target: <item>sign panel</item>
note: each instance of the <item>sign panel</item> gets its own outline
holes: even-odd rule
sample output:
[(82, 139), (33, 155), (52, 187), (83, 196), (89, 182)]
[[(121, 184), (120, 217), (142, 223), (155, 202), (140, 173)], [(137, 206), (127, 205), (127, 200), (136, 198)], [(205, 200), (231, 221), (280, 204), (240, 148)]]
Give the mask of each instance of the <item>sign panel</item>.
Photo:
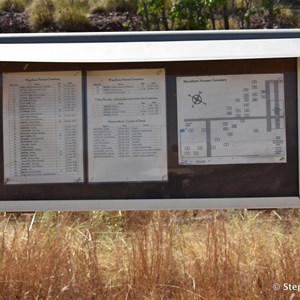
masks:
[(283, 163), (287, 162), (286, 146), (284, 88), (283, 74), (254, 74), (250, 75), (203, 76), (185, 77), (177, 77), (178, 125), (179, 157), (179, 164), (196, 165), (267, 163)]
[(89, 71), (87, 79), (88, 117), (88, 140), (89, 182), (156, 181), (167, 181), (167, 175), (166, 106), (165, 75), (164, 69), (143, 69), (135, 70)]
[(48, 183), (73, 182), (83, 182), (82, 107), (81, 71), (64, 72), (5, 73), (3, 77), (3, 111), (4, 155), (4, 183), (11, 184)]

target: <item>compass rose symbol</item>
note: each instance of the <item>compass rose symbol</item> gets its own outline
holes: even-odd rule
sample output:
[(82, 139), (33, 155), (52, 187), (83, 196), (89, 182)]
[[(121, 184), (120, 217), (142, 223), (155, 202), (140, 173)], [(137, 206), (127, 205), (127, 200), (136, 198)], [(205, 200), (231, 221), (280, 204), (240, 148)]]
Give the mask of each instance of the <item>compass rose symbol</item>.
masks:
[(192, 103), (193, 103), (192, 107), (194, 108), (195, 105), (198, 105), (202, 103), (202, 104), (207, 105), (207, 103), (203, 102), (202, 95), (201, 97), (202, 92), (200, 90), (199, 93), (194, 95), (189, 95), (191, 94), (187, 95), (192, 98)]

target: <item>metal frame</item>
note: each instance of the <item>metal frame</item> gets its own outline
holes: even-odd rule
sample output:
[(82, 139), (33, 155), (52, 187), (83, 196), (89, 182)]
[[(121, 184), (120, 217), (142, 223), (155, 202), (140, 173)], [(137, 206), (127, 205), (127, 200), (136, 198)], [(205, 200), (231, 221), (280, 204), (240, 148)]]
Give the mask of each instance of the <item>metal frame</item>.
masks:
[[(144, 32), (122, 33), (89, 33), (47, 34), (10, 34), (0, 35), (0, 50), (1, 56), (0, 61), (5, 62), (92, 62), (140, 62), (163, 61), (185, 61), (272, 58), (286, 58), (290, 57), (297, 58), (298, 120), (300, 116), (300, 30), (249, 30), (245, 31), (204, 31), (182, 32)], [(279, 197), (227, 198), (172, 199), (148, 199), (132, 200), (124, 199), (90, 200), (86, 199), (78, 200), (47, 200), (43, 201), (14, 200), (0, 201), (0, 211), (34, 211), (57, 210), (142, 210), (155, 209), (242, 208), (300, 208), (300, 197), (294, 197)], [(300, 141), (300, 125), (298, 121), (298, 136)], [(298, 170), (300, 169), (300, 154)]]
[(12, 34), (0, 36), (1, 61), (10, 62), (140, 62), (163, 61), (182, 61), (238, 59), (271, 58), (298, 57), (300, 45), (300, 30), (277, 30), (263, 31), (216, 31), (176, 32), (134, 33), (68, 34)]

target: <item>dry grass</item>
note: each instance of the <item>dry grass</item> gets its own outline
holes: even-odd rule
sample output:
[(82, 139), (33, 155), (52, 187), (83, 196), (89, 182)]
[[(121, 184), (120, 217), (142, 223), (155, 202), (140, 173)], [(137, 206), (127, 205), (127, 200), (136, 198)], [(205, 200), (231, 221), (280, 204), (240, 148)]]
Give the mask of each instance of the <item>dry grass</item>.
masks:
[(232, 211), (210, 212), (206, 211), (182, 212), (129, 212), (41, 213), (34, 215), (22, 215), (16, 219), (11, 216), (1, 216), (0, 231), (0, 299), (210, 299), (300, 299), (300, 294), (296, 291), (273, 291), (272, 284), (278, 282), (281, 286), (285, 283), (300, 284), (300, 269), (299, 218), (297, 209), (277, 212), (254, 212)]

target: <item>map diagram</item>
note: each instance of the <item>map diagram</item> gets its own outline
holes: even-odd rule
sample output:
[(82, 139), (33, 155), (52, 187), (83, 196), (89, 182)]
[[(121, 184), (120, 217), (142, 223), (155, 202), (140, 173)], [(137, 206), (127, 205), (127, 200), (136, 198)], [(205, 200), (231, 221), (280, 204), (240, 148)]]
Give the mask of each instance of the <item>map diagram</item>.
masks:
[(202, 98), (201, 96), (202, 92), (198, 92), (200, 93), (193, 95), (189, 95), (192, 99), (192, 103), (193, 103), (192, 107), (196, 106), (194, 105), (202, 104), (206, 105), (205, 101), (204, 103)]
[(195, 165), (226, 164), (271, 163), (283, 163), (287, 162), (286, 149), (284, 84), (283, 74), (253, 74), (249, 75), (240, 75), (177, 77), (178, 134), (179, 152), (179, 164)]

